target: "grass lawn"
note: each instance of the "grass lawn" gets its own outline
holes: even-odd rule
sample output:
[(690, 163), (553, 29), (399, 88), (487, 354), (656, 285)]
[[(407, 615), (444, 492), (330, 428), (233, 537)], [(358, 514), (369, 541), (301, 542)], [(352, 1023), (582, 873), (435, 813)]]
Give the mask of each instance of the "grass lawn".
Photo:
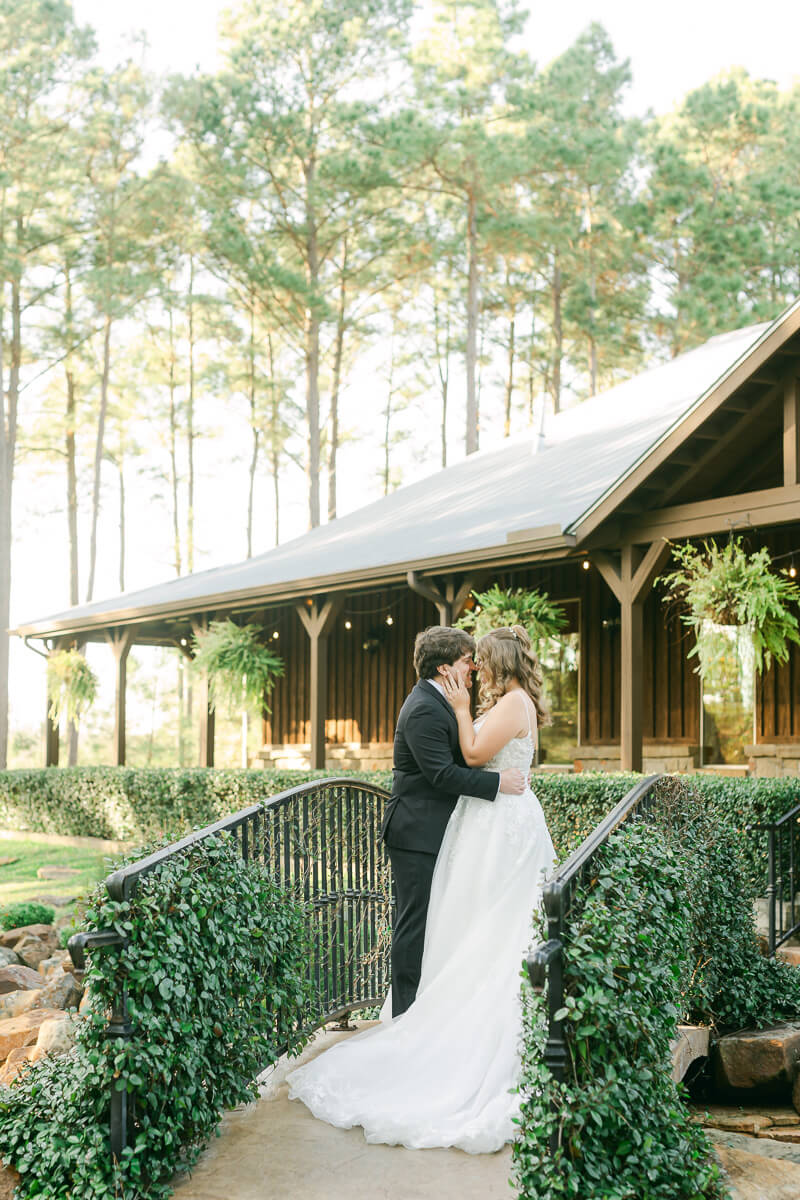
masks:
[[(18, 860), (14, 862), (3, 861), (0, 867), (0, 907), (15, 902), (40, 899), (47, 903), (47, 897), (70, 898), (85, 894), (98, 880), (110, 873), (111, 865), (107, 852), (90, 847), (64, 845), (56, 842), (33, 842), (0, 838), (0, 861), (14, 859)], [(64, 879), (38, 879), (37, 870), (45, 866), (62, 866), (76, 869), (79, 873)], [(56, 916), (71, 913), (73, 905), (55, 908)]]

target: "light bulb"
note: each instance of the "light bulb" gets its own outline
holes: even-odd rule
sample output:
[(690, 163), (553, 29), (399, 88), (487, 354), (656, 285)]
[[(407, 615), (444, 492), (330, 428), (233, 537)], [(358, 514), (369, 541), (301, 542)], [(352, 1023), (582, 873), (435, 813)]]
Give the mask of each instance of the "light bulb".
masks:
[(583, 569), (588, 571), (590, 568), (590, 563), (588, 559), (584, 559), (582, 563), (582, 565)]
[(345, 625), (345, 629), (349, 630), (352, 629), (352, 624), (350, 620), (346, 620), (344, 624)]
[(791, 578), (795, 578), (797, 575), (797, 569), (793, 564), (789, 569), (788, 573)]
[(389, 626), (393, 625), (393, 619), (390, 615), (386, 618), (386, 622), (387, 626)]
[(275, 640), (279, 639), (280, 635), (278, 631), (274, 631), (272, 636)]

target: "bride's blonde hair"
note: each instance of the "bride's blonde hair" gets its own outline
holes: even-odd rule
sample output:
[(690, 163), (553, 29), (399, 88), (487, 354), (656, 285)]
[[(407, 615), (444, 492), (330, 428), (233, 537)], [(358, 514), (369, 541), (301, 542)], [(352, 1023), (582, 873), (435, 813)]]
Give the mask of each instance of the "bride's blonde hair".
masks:
[(479, 713), (483, 713), (493, 706), (508, 689), (510, 683), (515, 680), (533, 701), (536, 710), (538, 726), (552, 724), (551, 716), (543, 698), (543, 675), (541, 666), (525, 629), (521, 625), (493, 629), (478, 640), (475, 655), (480, 661), (481, 672), (480, 679)]

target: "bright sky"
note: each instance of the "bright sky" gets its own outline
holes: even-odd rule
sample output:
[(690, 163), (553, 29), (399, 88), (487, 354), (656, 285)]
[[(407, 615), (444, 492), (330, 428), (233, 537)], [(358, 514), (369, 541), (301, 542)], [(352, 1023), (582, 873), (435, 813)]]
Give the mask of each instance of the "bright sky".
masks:
[[(618, 56), (630, 58), (633, 78), (627, 105), (629, 113), (667, 112), (690, 90), (731, 66), (743, 66), (754, 76), (770, 78), (786, 89), (798, 75), (797, 47), (800, 43), (800, 5), (792, 0), (725, 0), (674, 0), (664, 8), (638, 0), (520, 0), (530, 13), (525, 40), (533, 60), (543, 66), (564, 51), (594, 19), (609, 32)], [(217, 20), (229, 0), (139, 0), (132, 6), (113, 0), (72, 0), (76, 17), (96, 29), (102, 59), (109, 67), (126, 54), (126, 42), (132, 31), (144, 31), (150, 44), (146, 64), (157, 73), (190, 73), (195, 70), (213, 71), (217, 65)], [(65, 519), (60, 509), (60, 493), (37, 491), (35, 483), (17, 494), (15, 526), (16, 546), (11, 620), (27, 619), (65, 608), (66, 569)], [(163, 509), (156, 512), (148, 496), (131, 496), (129, 588), (143, 586), (171, 576), (165, 540), (155, 534), (164, 523)], [(232, 538), (227, 510), (219, 501), (222, 490), (229, 502), (231, 487), (220, 479), (215, 487), (204, 487), (209, 510), (197, 518), (206, 553), (201, 567), (245, 557), (240, 516), (244, 497), (237, 497), (236, 533)], [(38, 723), (44, 711), (43, 663), (15, 641), (12, 645), (12, 723), (16, 726)], [(283, 539), (301, 533), (305, 525), (305, 484), (300, 472), (295, 472), (293, 495), (289, 479), (285, 486)], [(365, 499), (357, 490), (368, 468), (369, 450), (360, 449), (349, 468), (343, 460), (341, 511), (353, 508)], [(102, 555), (96, 598), (117, 593), (113, 556)], [(100, 545), (114, 546), (114, 501), (109, 490)], [(375, 496), (374, 471), (367, 480)], [(215, 479), (213, 462), (206, 478)]]

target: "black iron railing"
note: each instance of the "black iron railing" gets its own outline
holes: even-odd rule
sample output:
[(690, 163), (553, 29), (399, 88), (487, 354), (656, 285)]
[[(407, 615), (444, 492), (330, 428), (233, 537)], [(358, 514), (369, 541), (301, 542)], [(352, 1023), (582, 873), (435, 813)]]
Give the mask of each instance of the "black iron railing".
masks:
[[(234, 838), (244, 859), (264, 862), (272, 878), (308, 905), (313, 947), (307, 964), (314, 997), (313, 1012), (297, 1015), (308, 1031), (360, 1008), (372, 1007), (383, 1002), (390, 982), (389, 963), (391, 889), (389, 867), (379, 835), (384, 806), (390, 795), (384, 789), (354, 780), (337, 778), (309, 783), (274, 796), (266, 804), (251, 806), (204, 828), (110, 875), (105, 882), (111, 900), (130, 900), (142, 879), (166, 860), (183, 854), (199, 841), (223, 832)], [(111, 1152), (118, 1159), (128, 1141), (131, 1114), (127, 1091), (111, 1092)], [(85, 952), (122, 944), (123, 938), (113, 930), (78, 933), (68, 941), (75, 967), (85, 967)], [(107, 1032), (109, 1037), (128, 1040), (136, 1035), (128, 1014), (128, 993), (125, 978), (121, 974)]]
[(800, 905), (797, 901), (798, 872), (800, 868), (800, 803), (772, 822), (755, 823), (747, 827), (750, 834), (767, 834), (767, 885), (766, 889), (769, 955), (774, 954), (776, 949), (800, 931)]
[[(547, 991), (548, 1033), (543, 1059), (555, 1079), (564, 1080), (568, 1056), (565, 1032), (565, 1019), (560, 1014), (564, 1006), (563, 965), (563, 951), (568, 935), (568, 918), (577, 891), (594, 868), (596, 856), (614, 831), (624, 822), (635, 816), (646, 816), (652, 807), (656, 788), (663, 775), (651, 775), (636, 784), (555, 873), (543, 888), (543, 902), (547, 923), (548, 940), (534, 949), (527, 959), (527, 967), (532, 987), (540, 993)], [(551, 1151), (558, 1149), (558, 1131), (552, 1135)]]

